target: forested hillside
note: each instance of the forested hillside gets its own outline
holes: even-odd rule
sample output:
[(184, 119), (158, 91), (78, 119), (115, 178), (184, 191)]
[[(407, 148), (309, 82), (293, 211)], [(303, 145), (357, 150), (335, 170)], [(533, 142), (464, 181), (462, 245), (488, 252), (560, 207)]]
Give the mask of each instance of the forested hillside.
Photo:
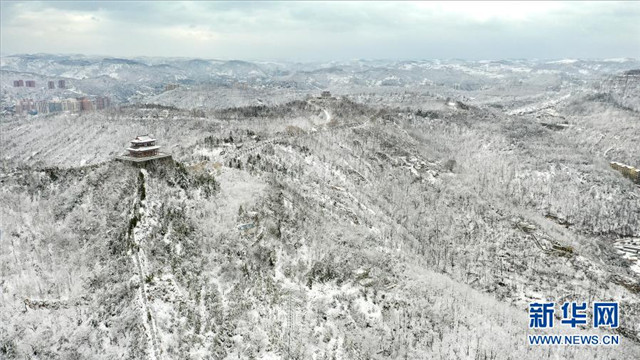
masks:
[[(640, 188), (610, 167), (608, 161), (637, 162), (639, 122), (637, 110), (579, 92), (546, 106), (529, 105), (531, 110), (521, 111), (428, 95), (397, 97), (393, 106), (376, 106), (367, 95), (326, 99), (304, 98), (280, 104), (211, 108), (202, 113), (165, 106), (138, 105), (94, 113), (2, 118), (2, 231), (0, 260), (0, 355), (9, 358), (244, 358), (351, 359), (363, 358), (592, 359), (640, 357), (640, 277), (613, 247), (618, 240), (640, 237)], [(528, 303), (536, 301), (587, 301), (610, 300), (621, 302), (620, 346), (612, 347), (527, 347)], [(113, 160), (136, 134), (152, 133), (173, 159), (137, 166)], [(566, 333), (603, 333), (607, 330), (565, 328)]]

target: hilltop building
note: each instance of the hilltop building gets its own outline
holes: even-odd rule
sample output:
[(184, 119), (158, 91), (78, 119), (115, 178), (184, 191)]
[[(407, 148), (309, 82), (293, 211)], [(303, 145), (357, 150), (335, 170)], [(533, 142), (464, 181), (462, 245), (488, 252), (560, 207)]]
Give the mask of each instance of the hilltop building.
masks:
[(329, 99), (333, 96), (331, 96), (331, 92), (329, 91), (322, 91), (320, 98), (325, 99)]
[(160, 146), (156, 145), (156, 139), (149, 135), (140, 135), (131, 141), (131, 145), (127, 148), (128, 154), (116, 157), (118, 160), (134, 162), (136, 163), (165, 158), (170, 158), (171, 154), (166, 154), (159, 151)]
[(65, 80), (59, 80), (58, 83), (58, 88), (64, 89), (66, 87), (65, 82)]
[(35, 88), (36, 84), (37, 83), (33, 80), (29, 80), (25, 81), (25, 83), (26, 87), (30, 87)]
[(24, 85), (24, 81), (22, 80), (14, 80), (13, 85), (15, 87), (23, 87)]
[(131, 141), (131, 146), (127, 150), (129, 151), (129, 155), (135, 157), (140, 157), (153, 156), (157, 155), (160, 147), (156, 145), (156, 139), (152, 138), (148, 135), (142, 135), (137, 137)]
[(48, 89), (55, 89), (55, 82), (53, 81), (48, 81)]

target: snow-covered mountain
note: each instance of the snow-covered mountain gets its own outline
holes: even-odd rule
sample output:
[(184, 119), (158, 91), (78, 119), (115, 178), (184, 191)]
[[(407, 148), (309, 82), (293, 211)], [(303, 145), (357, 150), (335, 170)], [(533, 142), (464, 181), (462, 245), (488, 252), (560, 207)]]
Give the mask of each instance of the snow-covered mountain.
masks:
[(223, 87), (232, 87), (238, 84), (259, 89), (288, 89), (311, 92), (321, 89), (332, 89), (336, 91), (351, 91), (356, 88), (382, 88), (386, 87), (405, 88), (443, 88), (464, 93), (493, 89), (501, 91), (517, 87), (531, 89), (559, 89), (584, 85), (624, 71), (640, 68), (640, 63), (632, 59), (596, 60), (564, 60), (554, 61), (532, 60), (472, 61), (455, 60), (377, 61), (359, 60), (323, 63), (250, 62), (233, 60), (229, 61), (198, 59), (145, 58), (129, 59), (72, 55), (57, 55), (36, 54), (32, 55), (15, 55), (2, 57), (0, 69), (4, 74), (2, 87), (9, 92), (13, 79), (32, 77), (41, 78), (68, 78), (80, 92), (88, 94), (111, 92), (119, 102), (137, 102), (147, 96), (154, 96), (162, 92), (167, 84), (200, 85)]
[[(142, 58), (126, 60), (71, 56), (36, 55), (30, 61), (19, 56), (2, 58), (3, 101), (49, 90), (13, 88), (11, 79), (31, 75), (39, 82), (68, 75), (69, 89), (55, 89), (58, 97), (104, 92), (122, 98), (120, 105), (99, 111), (24, 115), (3, 114), (1, 119), (0, 222), (0, 358), (285, 359), (421, 359), (425, 358), (530, 359), (558, 358), (635, 359), (640, 357), (640, 264), (631, 252), (624, 256), (617, 250), (640, 241), (640, 187), (608, 165), (612, 161), (638, 166), (640, 119), (635, 103), (637, 63), (631, 60), (601, 61), (356, 61), (309, 64)], [(619, 301), (620, 325), (617, 329), (559, 326), (552, 329), (530, 329), (527, 310), (530, 302)], [(115, 160), (136, 135), (152, 134), (171, 159), (137, 166)], [(526, 346), (529, 334), (620, 335), (619, 346)], [(327, 88), (333, 96), (318, 97)]]

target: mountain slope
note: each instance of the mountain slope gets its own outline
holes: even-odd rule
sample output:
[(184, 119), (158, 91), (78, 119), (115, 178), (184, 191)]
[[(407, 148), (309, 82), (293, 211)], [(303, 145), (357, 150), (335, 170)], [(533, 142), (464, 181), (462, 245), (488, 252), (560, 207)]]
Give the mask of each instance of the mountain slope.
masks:
[[(2, 273), (0, 351), (8, 357), (261, 358), (569, 358), (635, 358), (640, 357), (638, 276), (612, 247), (617, 238), (640, 236), (638, 188), (610, 168), (596, 145), (587, 146), (582, 132), (551, 131), (529, 116), (507, 116), (499, 110), (445, 105), (425, 111), (374, 108), (344, 99), (298, 101), (281, 105), (232, 108), (213, 112), (207, 118), (193, 118), (179, 109), (131, 108), (79, 117), (60, 116), (3, 122), (2, 204)], [(592, 299), (620, 301), (622, 344), (616, 347), (526, 347), (527, 307), (531, 301), (588, 301)], [(142, 169), (110, 160), (131, 134), (150, 129), (173, 154), (175, 160), (148, 165)], [(606, 335), (607, 330), (558, 328), (552, 332)], [(50, 127), (58, 130), (49, 139)]]

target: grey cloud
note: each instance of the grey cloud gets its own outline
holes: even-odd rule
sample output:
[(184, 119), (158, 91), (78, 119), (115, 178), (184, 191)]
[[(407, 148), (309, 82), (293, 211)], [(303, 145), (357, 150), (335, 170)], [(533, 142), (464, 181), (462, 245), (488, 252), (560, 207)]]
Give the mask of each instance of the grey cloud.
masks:
[(373, 58), (514, 58), (529, 57), (546, 58), (579, 57), (599, 58), (610, 57), (640, 57), (640, 5), (636, 3), (568, 3), (557, 9), (535, 14), (517, 21), (504, 17), (480, 19), (453, 11), (444, 3), (442, 11), (409, 3), (372, 2), (96, 2), (73, 1), (69, 2), (2, 2), (2, 52), (56, 52), (55, 43), (42, 38), (41, 33), (46, 32), (49, 21), (42, 19), (42, 23), (24, 24), (17, 21), (22, 15), (43, 16), (47, 10), (95, 19), (95, 25), (74, 32), (68, 28), (61, 28), (68, 43), (63, 50), (81, 53), (96, 53), (123, 56), (151, 55), (257, 59), (264, 58), (290, 58), (298, 60), (322, 60), (364, 57)]

